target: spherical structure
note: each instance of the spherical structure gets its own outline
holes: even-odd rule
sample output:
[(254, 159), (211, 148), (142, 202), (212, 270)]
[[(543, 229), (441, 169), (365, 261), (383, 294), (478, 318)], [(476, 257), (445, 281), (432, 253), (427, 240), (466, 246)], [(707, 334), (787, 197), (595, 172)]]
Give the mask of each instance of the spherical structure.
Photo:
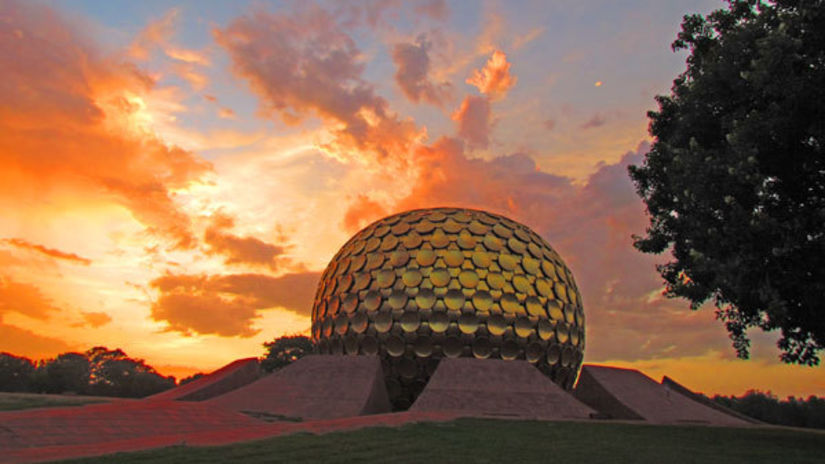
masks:
[(407, 408), (421, 391), (442, 357), (461, 357), (523, 359), (534, 364), (560, 386), (570, 390), (578, 373), (584, 350), (584, 316), (580, 295), (571, 272), (550, 245), (527, 227), (501, 216), (476, 210), (445, 208), (435, 208), (405, 212), (379, 220), (354, 235), (337, 253), (324, 272), (316, 294), (312, 314), (312, 336), (322, 354), (378, 355), (382, 358), (390, 398), (397, 410)]

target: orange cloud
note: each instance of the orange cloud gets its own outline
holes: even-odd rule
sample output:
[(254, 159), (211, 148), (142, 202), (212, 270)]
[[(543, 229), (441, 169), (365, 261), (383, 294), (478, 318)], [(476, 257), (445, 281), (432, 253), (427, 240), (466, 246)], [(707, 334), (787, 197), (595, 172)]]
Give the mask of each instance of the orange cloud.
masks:
[(430, 81), (429, 77), (430, 65), (430, 59), (428, 53), (431, 44), (427, 41), (426, 36), (422, 35), (413, 43), (397, 43), (392, 50), (392, 58), (397, 67), (395, 75), (395, 80), (406, 97), (413, 102), (424, 101), (440, 107), (450, 96), (450, 87), (449, 83), (436, 84)]
[(315, 291), (320, 273), (305, 272), (273, 277), (261, 274), (199, 275), (166, 275), (152, 281), (151, 286), (161, 293), (159, 297), (152, 305), (151, 316), (154, 320), (166, 322), (169, 330), (189, 334), (213, 334), (223, 336), (251, 337), (260, 332), (251, 326), (262, 310), (279, 307), (304, 315), (310, 315)]
[(516, 76), (510, 74), (510, 70), (511, 64), (507, 62), (506, 55), (497, 49), (482, 69), (474, 71), (471, 77), (466, 80), (467, 83), (477, 87), (480, 92), (488, 96), (492, 99), (499, 99), (504, 97), (510, 89), (516, 84), (517, 80)]
[[(191, 153), (165, 144), (147, 131), (139, 123), (143, 95), (152, 92), (152, 80), (130, 64), (102, 56), (89, 42), (47, 8), (35, 4), (6, 2), (2, 14), (6, 20), (0, 23), (0, 47), (7, 52), (0, 55), (0, 68), (4, 69), (4, 85), (0, 86), (0, 179), (0, 196), (36, 204), (63, 192), (79, 193), (90, 201), (114, 202), (128, 208), (136, 219), (156, 234), (169, 238), (177, 247), (192, 247), (195, 243), (189, 218), (178, 209), (171, 191), (187, 187), (211, 170), (211, 166)], [(12, 29), (22, 31), (20, 35), (11, 34)]]
[(362, 194), (357, 196), (355, 200), (350, 203), (344, 217), (344, 226), (346, 230), (354, 233), (370, 223), (382, 217), (386, 216), (386, 211), (379, 203)]
[(489, 144), (489, 134), (491, 127), (491, 112), (490, 103), (487, 98), (474, 96), (467, 96), (464, 100), (459, 108), (452, 114), (452, 119), (458, 123), (458, 135), (465, 140), (466, 140), (471, 148), (487, 148)]
[(111, 322), (112, 318), (108, 314), (101, 312), (81, 312), (82, 317), (87, 325), (93, 328), (98, 328)]
[(10, 239), (2, 239), (1, 241), (22, 249), (33, 251), (54, 258), (70, 261), (88, 266), (93, 262), (86, 258), (80, 256), (74, 253), (69, 253), (32, 243), (23, 239), (17, 238), (12, 238)]
[(41, 320), (48, 318), (49, 314), (58, 310), (53, 304), (50, 298), (44, 295), (38, 286), (29, 284), (16, 282), (7, 276), (0, 276), (0, 317), (4, 313), (9, 312), (13, 312)]
[(371, 153), (381, 159), (393, 158), (401, 159), (424, 134), (410, 119), (403, 120), (389, 110), (388, 102), (374, 93), (374, 87), (362, 79), (364, 65), (360, 58), (361, 53), (353, 39), (345, 33), (332, 15), (317, 7), (308, 7), (289, 15), (258, 11), (253, 17), (245, 16), (234, 20), (226, 29), (214, 31), (217, 42), (227, 50), (232, 58), (236, 73), (248, 80), (252, 88), (262, 98), (264, 111), (278, 114), (286, 123), (297, 123), (309, 116), (316, 116), (327, 122), (336, 141), (327, 148), (348, 157), (358, 156), (362, 153)]
[(19, 356), (25, 356), (35, 360), (40, 359), (44, 359), (52, 357), (59, 353), (71, 351), (74, 347), (59, 339), (38, 334), (34, 332), (11, 325), (0, 323), (0, 352), (8, 352), (13, 353)]

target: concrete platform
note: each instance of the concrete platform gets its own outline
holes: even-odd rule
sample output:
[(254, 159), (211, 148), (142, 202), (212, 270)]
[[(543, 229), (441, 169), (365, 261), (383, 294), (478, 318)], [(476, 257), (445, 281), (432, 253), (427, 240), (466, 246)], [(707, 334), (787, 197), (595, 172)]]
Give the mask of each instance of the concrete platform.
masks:
[(204, 402), (208, 406), (244, 412), (263, 419), (269, 416), (278, 419), (326, 419), (357, 416), (390, 412), (391, 408), (384, 380), (380, 359), (374, 356), (309, 355), (287, 366), (248, 385)]
[(203, 401), (215, 397), (244, 386), (260, 378), (261, 374), (258, 358), (246, 358), (237, 360), (211, 373), (186, 384), (148, 397), (147, 400)]
[(582, 402), (599, 411), (601, 417), (610, 419), (641, 420), (657, 424), (695, 424), (737, 426), (750, 426), (750, 422), (716, 410), (692, 399), (687, 396), (657, 382), (636, 370), (592, 365), (584, 365), (573, 395)]
[(661, 383), (665, 388), (669, 388), (671, 391), (679, 393), (686, 396), (691, 399), (720, 412), (724, 413), (753, 424), (764, 424), (763, 422), (728, 408), (716, 402), (702, 394), (694, 392), (667, 376), (664, 376)]
[(492, 359), (457, 358), (453, 359), (442, 359), (424, 390), (409, 410), (415, 412), (441, 411), (476, 417), (503, 417), (552, 420), (569, 419), (588, 419), (595, 411), (578, 400), (546, 377), (532, 365), (525, 361), (507, 361)]

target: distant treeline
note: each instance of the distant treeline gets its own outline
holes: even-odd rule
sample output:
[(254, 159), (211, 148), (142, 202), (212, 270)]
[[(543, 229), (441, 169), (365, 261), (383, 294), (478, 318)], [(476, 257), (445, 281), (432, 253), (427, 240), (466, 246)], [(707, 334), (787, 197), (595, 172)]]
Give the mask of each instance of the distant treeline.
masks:
[(798, 427), (817, 428), (825, 429), (825, 398), (820, 398), (812, 395), (805, 399), (789, 397), (785, 400), (780, 400), (769, 392), (763, 392), (755, 390), (750, 390), (740, 397), (715, 395), (712, 400), (728, 408), (766, 423)]
[[(0, 391), (11, 392), (55, 393), (71, 393), (89, 395), (139, 398), (158, 393), (176, 386), (176, 380), (172, 376), (164, 377), (142, 360), (130, 358), (120, 349), (110, 350), (105, 347), (94, 347), (82, 353), (73, 352), (63, 353), (52, 359), (35, 361), (8, 353), (0, 353)], [(181, 385), (195, 378), (193, 376), (181, 381)]]

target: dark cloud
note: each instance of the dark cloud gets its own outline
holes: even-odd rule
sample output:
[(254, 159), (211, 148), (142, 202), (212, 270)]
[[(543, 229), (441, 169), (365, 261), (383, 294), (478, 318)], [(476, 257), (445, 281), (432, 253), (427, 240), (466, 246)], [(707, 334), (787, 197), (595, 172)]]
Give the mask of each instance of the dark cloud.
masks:
[(431, 81), (429, 76), (430, 68), (430, 58), (428, 52), (432, 45), (423, 34), (413, 43), (397, 43), (392, 50), (392, 58), (397, 67), (395, 75), (395, 80), (406, 97), (413, 102), (423, 101), (438, 106), (443, 105), (450, 97), (451, 88), (449, 83), (436, 84)]

